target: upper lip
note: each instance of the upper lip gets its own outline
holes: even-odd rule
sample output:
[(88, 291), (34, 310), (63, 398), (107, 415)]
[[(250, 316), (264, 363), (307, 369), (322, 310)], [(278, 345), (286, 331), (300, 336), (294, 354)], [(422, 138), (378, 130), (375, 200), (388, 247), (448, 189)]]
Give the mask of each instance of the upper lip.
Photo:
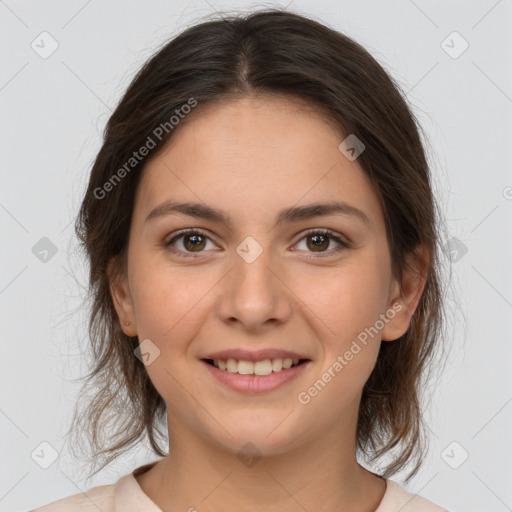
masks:
[(255, 362), (267, 359), (278, 359), (276, 358), (285, 359), (308, 359), (307, 357), (291, 351), (275, 349), (267, 349), (255, 351), (254, 350), (235, 349), (231, 350), (224, 350), (209, 354), (200, 359), (225, 360), (232, 359), (239, 360), (243, 360)]

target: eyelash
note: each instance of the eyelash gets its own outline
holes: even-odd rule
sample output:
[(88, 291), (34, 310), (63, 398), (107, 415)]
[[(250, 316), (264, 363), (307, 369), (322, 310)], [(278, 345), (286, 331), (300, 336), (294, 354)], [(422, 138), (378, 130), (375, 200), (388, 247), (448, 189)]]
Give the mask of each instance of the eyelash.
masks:
[[(316, 253), (317, 255), (308, 258), (326, 257), (345, 249), (350, 248), (350, 244), (338, 236), (330, 230), (326, 229), (311, 229), (305, 233), (303, 237), (297, 242), (297, 244), (306, 238), (315, 235), (323, 235), (340, 244), (337, 248), (321, 253)], [(186, 252), (179, 250), (172, 246), (175, 241), (187, 235), (196, 234), (200, 235), (210, 240), (211, 239), (205, 232), (198, 228), (190, 228), (180, 232), (167, 242), (163, 243), (166, 249), (180, 257), (190, 257), (195, 258), (200, 257), (204, 251), (198, 252), (199, 253)]]

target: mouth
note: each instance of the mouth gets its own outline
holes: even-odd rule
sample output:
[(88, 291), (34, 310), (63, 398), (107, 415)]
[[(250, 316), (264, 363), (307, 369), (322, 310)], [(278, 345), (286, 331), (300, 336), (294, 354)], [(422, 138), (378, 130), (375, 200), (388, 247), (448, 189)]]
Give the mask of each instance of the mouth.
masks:
[(243, 375), (266, 376), (274, 373), (278, 373), (304, 364), (310, 361), (310, 359), (274, 358), (270, 358), (255, 362), (247, 360), (223, 359), (208, 359), (206, 358), (201, 360), (222, 371), (235, 374)]
[(275, 391), (286, 385), (290, 385), (304, 373), (313, 360), (308, 359), (282, 359), (278, 358), (255, 361), (228, 359), (220, 359), (202, 358), (201, 362), (212, 377), (222, 385), (236, 392), (251, 395), (255, 395)]

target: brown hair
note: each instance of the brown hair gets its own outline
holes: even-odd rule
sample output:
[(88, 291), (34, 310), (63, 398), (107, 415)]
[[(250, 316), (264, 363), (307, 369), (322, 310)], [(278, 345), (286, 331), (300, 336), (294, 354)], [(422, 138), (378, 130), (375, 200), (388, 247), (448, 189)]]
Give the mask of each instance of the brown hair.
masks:
[[(397, 452), (381, 474), (385, 479), (415, 460), (407, 481), (419, 470), (425, 451), (420, 392), (440, 341), (444, 322), (438, 243), (440, 216), (432, 190), (430, 172), (419, 133), (420, 127), (399, 87), (367, 50), (345, 35), (307, 17), (277, 9), (210, 20), (191, 27), (164, 45), (138, 72), (107, 123), (102, 146), (93, 165), (75, 229), (90, 266), (89, 285), (90, 312), (89, 329), (92, 367), (79, 398), (90, 388), (94, 395), (85, 399), (85, 407), (76, 407), (71, 430), (75, 437), (71, 449), (81, 448), (83, 432), (92, 452), (91, 460), (98, 468), (93, 475), (147, 435), (151, 447), (158, 456), (166, 456), (158, 441), (164, 439), (166, 404), (153, 385), (141, 361), (134, 354), (139, 338), (126, 336), (121, 329), (109, 289), (108, 263), (114, 261), (114, 276), (125, 272), (129, 230), (136, 188), (145, 164), (158, 153), (179, 126), (169, 129), (169, 120), (182, 106), (196, 101), (198, 105), (184, 122), (200, 113), (201, 107), (223, 99), (253, 94), (283, 95), (302, 100), (322, 111), (346, 134), (353, 134), (366, 145), (357, 162), (372, 180), (383, 207), (394, 277), (401, 279), (407, 254), (423, 243), (431, 254), (425, 288), (408, 330), (399, 340), (382, 343), (375, 368), (363, 389), (357, 428), (357, 448), (372, 462), (396, 448)], [(134, 152), (146, 144), (150, 136), (156, 147), (128, 170), (127, 165)], [(155, 136), (156, 127), (167, 125), (167, 129)]]

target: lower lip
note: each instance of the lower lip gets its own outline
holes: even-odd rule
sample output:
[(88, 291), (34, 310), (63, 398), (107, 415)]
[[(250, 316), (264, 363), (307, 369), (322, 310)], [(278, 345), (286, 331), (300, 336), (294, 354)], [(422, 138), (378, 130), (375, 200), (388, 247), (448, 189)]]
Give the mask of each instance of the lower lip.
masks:
[(311, 361), (306, 361), (299, 365), (263, 376), (251, 375), (243, 375), (236, 373), (232, 373), (225, 370), (221, 370), (203, 360), (201, 361), (212, 374), (215, 377), (221, 382), (232, 389), (241, 392), (252, 394), (267, 392), (274, 390), (298, 377), (305, 369)]

